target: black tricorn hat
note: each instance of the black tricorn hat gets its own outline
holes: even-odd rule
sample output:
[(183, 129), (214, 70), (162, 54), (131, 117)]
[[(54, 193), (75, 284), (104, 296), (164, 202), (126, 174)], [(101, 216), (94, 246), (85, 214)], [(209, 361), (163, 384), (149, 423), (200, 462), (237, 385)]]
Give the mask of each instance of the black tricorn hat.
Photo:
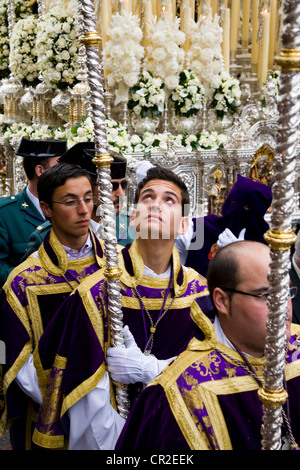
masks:
[[(68, 163), (73, 164), (85, 169), (94, 176), (97, 176), (97, 170), (95, 165), (92, 160), (95, 156), (95, 146), (94, 142), (79, 142), (66, 151), (58, 160), (59, 163)], [(111, 174), (111, 179), (118, 179), (125, 178), (126, 172), (126, 160), (122, 159), (119, 155), (116, 156), (115, 152), (109, 151), (109, 153), (114, 159), (110, 166)]]
[(47, 158), (59, 156), (63, 155), (67, 149), (67, 141), (50, 139), (32, 140), (28, 138), (22, 137), (21, 141), (17, 150), (16, 155), (24, 157), (30, 157)]

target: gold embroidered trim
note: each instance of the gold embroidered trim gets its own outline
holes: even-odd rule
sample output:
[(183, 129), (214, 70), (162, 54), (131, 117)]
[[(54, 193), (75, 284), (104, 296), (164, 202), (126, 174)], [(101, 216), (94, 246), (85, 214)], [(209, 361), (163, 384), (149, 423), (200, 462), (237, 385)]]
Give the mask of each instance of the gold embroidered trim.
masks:
[(33, 437), (33, 442), (41, 447), (51, 449), (61, 449), (65, 448), (64, 436), (54, 436), (48, 435), (41, 433), (35, 428), (34, 430)]
[(200, 434), (194, 421), (186, 406), (182, 397), (176, 384), (166, 392), (167, 398), (171, 408), (173, 414), (191, 450), (206, 450), (210, 448), (209, 444), (205, 436)]
[(49, 242), (57, 257), (58, 261), (58, 265), (54, 264), (49, 257), (44, 247), (44, 244), (42, 243), (38, 250), (38, 255), (40, 259), (42, 264), (49, 273), (56, 276), (60, 276), (66, 272), (68, 268), (68, 258), (66, 252), (59, 241), (53, 229), (51, 227)]
[[(144, 276), (144, 263), (139, 251), (138, 246), (136, 240), (134, 240), (131, 245), (129, 249), (129, 253), (132, 261), (133, 266), (134, 276), (130, 276), (126, 270), (124, 264), (123, 256), (120, 253), (119, 260), (119, 265), (122, 270), (122, 275), (120, 279), (126, 286), (132, 287), (136, 288), (138, 285), (142, 284), (149, 287), (153, 286), (160, 285), (161, 279), (151, 278), (153, 277)], [(176, 281), (178, 276), (179, 271), (181, 267), (180, 259), (178, 251), (175, 245), (172, 252), (173, 262), (173, 269), (174, 273), (173, 276), (175, 296), (178, 297), (182, 295), (186, 290), (188, 283), (188, 273), (191, 271), (190, 275), (190, 279), (193, 277), (192, 270), (186, 271), (183, 268), (183, 282), (181, 286), (178, 285)], [(202, 277), (197, 273), (198, 278)]]
[(92, 390), (96, 387), (99, 382), (104, 376), (106, 369), (105, 363), (103, 363), (94, 374), (83, 382), (77, 387), (68, 395), (64, 398), (61, 411), (61, 417), (75, 404)]

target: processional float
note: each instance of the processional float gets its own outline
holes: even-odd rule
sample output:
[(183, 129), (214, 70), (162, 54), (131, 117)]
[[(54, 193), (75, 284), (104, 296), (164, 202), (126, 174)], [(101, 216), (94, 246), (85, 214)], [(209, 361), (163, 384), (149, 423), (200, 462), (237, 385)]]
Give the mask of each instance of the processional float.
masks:
[[(119, 282), (121, 271), (118, 265), (117, 245), (115, 223), (115, 213), (111, 195), (112, 188), (110, 180), (110, 165), (113, 160), (109, 153), (105, 122), (105, 112), (104, 95), (103, 76), (99, 54), (99, 43), (101, 39), (96, 30), (96, 18), (93, 0), (78, 0), (78, 7), (82, 22), (82, 34), (81, 41), (85, 44), (86, 54), (87, 75), (90, 92), (91, 117), (94, 127), (95, 157), (93, 161), (97, 168), (99, 191), (99, 199), (101, 207), (101, 220), (103, 224), (103, 230), (104, 248), (106, 260), (106, 267), (104, 274), (107, 280), (108, 310), (110, 325), (112, 346), (124, 347), (123, 326), (123, 316), (121, 306), (121, 296)], [(122, 384), (116, 384), (116, 400), (119, 414), (126, 419), (129, 409), (129, 404), (127, 387)]]
[[(292, 220), (296, 158), (296, 147), (297, 135), (300, 119), (300, 104), (299, 100), (300, 84), (300, 0), (284, 0), (284, 16), (281, 40), (281, 51), (275, 62), (281, 67), (280, 82), (280, 96), (278, 106), (279, 113), (277, 147), (274, 162), (275, 175), (272, 189), (273, 195), (272, 212), (270, 228), (264, 236), (271, 249), (271, 259), (269, 279), (269, 309), (267, 325), (267, 336), (265, 352), (266, 360), (264, 371), (264, 385), (259, 391), (259, 396), (263, 407), (262, 446), (264, 450), (279, 450), (282, 446), (281, 428), (284, 420), (283, 406), (288, 398), (284, 385), (286, 347), (286, 315), (289, 290), (290, 248), (297, 238), (292, 230)], [(290, 444), (291, 448), (297, 448), (291, 433)]]

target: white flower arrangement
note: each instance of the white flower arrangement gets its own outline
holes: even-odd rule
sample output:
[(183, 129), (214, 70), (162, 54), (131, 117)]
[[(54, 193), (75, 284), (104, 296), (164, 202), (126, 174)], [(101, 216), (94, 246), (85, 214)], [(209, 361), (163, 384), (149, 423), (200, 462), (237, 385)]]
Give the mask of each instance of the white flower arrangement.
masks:
[(36, 32), (38, 24), (38, 20), (35, 15), (31, 15), (26, 18), (17, 21), (13, 29), (10, 46), (9, 65), (11, 71), (15, 76), (15, 77), (21, 81), (24, 86), (33, 85), (37, 83), (39, 72), (37, 62), (36, 37)]
[(223, 69), (223, 58), (221, 45), (223, 40), (222, 35), (222, 27), (219, 26), (218, 17), (216, 14), (213, 21), (211, 15), (205, 16), (200, 15), (198, 22), (191, 21), (191, 29), (190, 36), (191, 44), (187, 56), (190, 67), (197, 75), (201, 83), (204, 87), (206, 95), (209, 99), (213, 92), (213, 90), (219, 86), (220, 80), (219, 74)]
[(189, 69), (184, 69), (179, 75), (179, 83), (177, 87), (173, 90), (170, 96), (170, 100), (174, 103), (175, 111), (176, 115), (189, 117), (198, 113), (202, 108), (203, 99), (205, 94), (205, 91), (199, 79), (193, 71)]
[[(10, 74), (9, 63), (10, 45), (8, 25), (7, 0), (0, 0), (0, 79), (7, 78)], [(27, 6), (24, 2), (24, 0), (16, 0), (14, 3), (15, 11), (15, 15), (16, 21), (28, 17), (32, 12), (32, 7)]]
[[(108, 145), (111, 150), (118, 151), (122, 153), (126, 151), (131, 152), (132, 150), (129, 135), (126, 128), (120, 123), (112, 119), (106, 118), (106, 126)], [(94, 141), (94, 128), (92, 120), (90, 117), (83, 117), (82, 122), (78, 122), (68, 130), (67, 141), (68, 139), (68, 148), (79, 142)]]
[(3, 124), (0, 130), (1, 136), (6, 140), (10, 141), (15, 140), (21, 140), (22, 137), (29, 137), (32, 139), (50, 139), (67, 140), (67, 134), (65, 128), (63, 127), (56, 128), (51, 126), (45, 125), (40, 127), (36, 127), (30, 124), (26, 123), (18, 122), (20, 123)]
[(139, 77), (141, 65), (141, 61), (144, 56), (144, 49), (141, 43), (143, 35), (142, 31), (139, 25), (139, 17), (125, 12), (121, 15), (118, 13), (112, 15), (110, 26), (107, 30), (107, 35), (109, 39), (104, 46), (103, 55), (103, 67), (109, 89), (117, 85), (116, 96), (116, 105), (120, 102), (127, 102), (128, 98), (128, 92), (129, 88), (135, 85)]
[(222, 119), (227, 113), (233, 114), (237, 112), (239, 107), (241, 103), (240, 99), (241, 95), (239, 80), (234, 78), (226, 71), (222, 71), (220, 75), (221, 82), (219, 86), (215, 89), (210, 106), (211, 108), (215, 109), (218, 119)]
[(145, 118), (148, 112), (153, 116), (160, 116), (164, 109), (165, 97), (165, 93), (163, 89), (164, 85), (161, 79), (153, 77), (152, 73), (144, 70), (137, 84), (130, 88), (130, 98), (128, 102), (128, 109), (133, 111), (138, 116)]
[(270, 101), (270, 98), (276, 102), (278, 101), (280, 84), (280, 71), (278, 70), (274, 70), (269, 72), (269, 75), (267, 81), (263, 85), (261, 89), (261, 103), (264, 108), (268, 102)]
[[(136, 153), (148, 153), (154, 150), (167, 150), (171, 144), (177, 148), (184, 148), (189, 152), (203, 150), (213, 150), (222, 149), (227, 140), (227, 135), (214, 132), (205, 132), (194, 135), (182, 135), (180, 134), (175, 136), (170, 133), (155, 133), (145, 132), (142, 136), (136, 134), (130, 135), (125, 127), (120, 123), (110, 118), (106, 118), (106, 123), (107, 137), (109, 149), (125, 154)], [(67, 131), (67, 136), (68, 148), (80, 141), (93, 141), (94, 137), (93, 132), (93, 124), (90, 117), (84, 117), (82, 122), (78, 123)]]
[[(32, 6), (29, 5), (30, 2), (29, 2), (22, 0), (15, 0), (14, 4), (16, 20), (24, 18), (32, 14)], [(7, 5), (7, 0), (5, 0), (4, 1)]]
[(180, 24), (180, 20), (178, 17), (166, 19), (162, 17), (156, 22), (156, 17), (153, 17), (148, 23), (148, 28), (149, 44), (147, 48), (145, 60), (145, 69), (149, 70), (155, 77), (159, 77), (163, 82), (168, 90), (173, 90), (178, 86), (179, 74), (182, 69), (185, 56), (185, 51), (179, 47), (185, 43), (185, 35), (179, 28)]
[(62, 7), (57, 6), (48, 11), (39, 21), (38, 25), (37, 38), (38, 65), (44, 80), (46, 81), (54, 88), (64, 89), (77, 83), (78, 65), (79, 37), (79, 30), (77, 17), (73, 16), (72, 11)]
[(10, 75), (9, 64), (9, 46), (10, 48), (8, 30), (7, 7), (7, 0), (1, 0), (0, 3), (0, 79), (5, 78)]

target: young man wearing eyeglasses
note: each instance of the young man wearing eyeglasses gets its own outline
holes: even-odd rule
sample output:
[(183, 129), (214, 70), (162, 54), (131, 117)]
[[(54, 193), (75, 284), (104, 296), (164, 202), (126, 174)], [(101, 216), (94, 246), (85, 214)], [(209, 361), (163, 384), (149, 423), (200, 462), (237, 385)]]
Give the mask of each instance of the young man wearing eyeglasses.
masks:
[[(89, 173), (92, 179), (92, 184), (94, 199), (94, 204), (90, 224), (92, 230), (99, 238), (103, 238), (101, 222), (101, 208), (99, 204), (99, 196), (96, 165), (92, 162), (95, 155), (95, 147), (93, 142), (79, 142), (66, 151), (58, 160), (58, 163), (68, 163), (84, 169)], [(133, 241), (132, 237), (129, 234), (129, 218), (126, 212), (120, 211), (120, 204), (125, 196), (125, 192), (127, 187), (126, 172), (126, 160), (111, 152), (113, 159), (110, 169), (111, 173), (112, 193), (112, 200), (114, 205), (116, 216), (116, 231), (117, 241), (119, 245), (125, 246)], [(39, 225), (35, 231), (30, 236), (25, 255), (22, 260), (23, 261), (31, 254), (38, 249), (48, 231), (51, 227), (51, 223), (48, 219), (45, 223)]]
[[(185, 351), (148, 386), (134, 406), (127, 420), (116, 446), (116, 450), (137, 451), (154, 450), (158, 451), (215, 450), (262, 450), (261, 428), (263, 412), (257, 390), (263, 385), (268, 312), (268, 276), (271, 261), (269, 247), (259, 242), (240, 241), (220, 249), (210, 263), (207, 275), (208, 287), (217, 312), (213, 330), (208, 330), (203, 341), (193, 340)], [(292, 315), (292, 298), (296, 290), (292, 287), (285, 299), (286, 303), (286, 337), (282, 339), (282, 348), (286, 347), (285, 379), (288, 399), (283, 409), (287, 419), (282, 421), (282, 444), (285, 449), (297, 448), (300, 441), (300, 410), (299, 395), (300, 391), (299, 342), (300, 326), (291, 323)]]
[(11, 436), (13, 449), (31, 449), (31, 426), (41, 401), (41, 394), (37, 381), (36, 369), (33, 365), (33, 353), (40, 336), (63, 301), (84, 279), (101, 270), (105, 266), (103, 248), (100, 242), (90, 229), (90, 223), (94, 202), (91, 177), (87, 171), (74, 165), (60, 163), (47, 170), (40, 176), (37, 187), (40, 204), (44, 214), (51, 222), (51, 227), (39, 249), (13, 270), (3, 288), (0, 299), (0, 339), (6, 346), (6, 363), (2, 365), (2, 387), (4, 398), (4, 406), (0, 411), (0, 433), (11, 420), (13, 423)]

